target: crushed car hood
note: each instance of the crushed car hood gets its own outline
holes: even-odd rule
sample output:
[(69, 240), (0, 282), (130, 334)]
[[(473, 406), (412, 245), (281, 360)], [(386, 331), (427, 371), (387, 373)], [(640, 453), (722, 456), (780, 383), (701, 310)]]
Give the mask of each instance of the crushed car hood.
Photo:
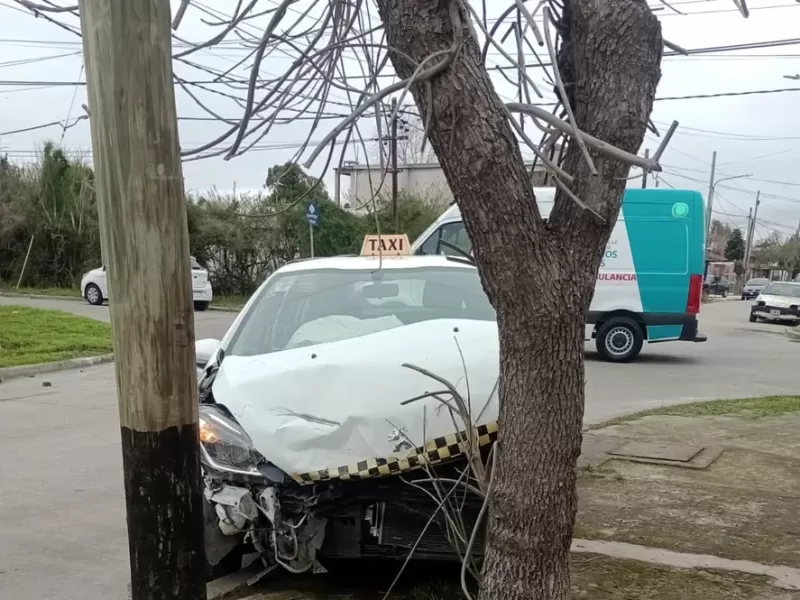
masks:
[(401, 365), (409, 362), (451, 382), (465, 399), (469, 398), (475, 426), (496, 422), (498, 411), (496, 385), (499, 364), (497, 326), (495, 322), (466, 320), (435, 320), (386, 330), (355, 338), (249, 357), (226, 356), (212, 387), (215, 401), (227, 407), (251, 438), (257, 450), (278, 467), (293, 477), (323, 471), (343, 472), (361, 463), (408, 457), (414, 448), (464, 429), (463, 422), (432, 397), (402, 405), (405, 401), (446, 388), (443, 384)]
[(781, 296), (765, 294), (761, 294), (758, 299), (758, 301), (764, 301), (767, 306), (770, 306), (783, 308), (787, 308), (793, 305), (800, 305), (800, 298), (796, 298), (785, 296)]

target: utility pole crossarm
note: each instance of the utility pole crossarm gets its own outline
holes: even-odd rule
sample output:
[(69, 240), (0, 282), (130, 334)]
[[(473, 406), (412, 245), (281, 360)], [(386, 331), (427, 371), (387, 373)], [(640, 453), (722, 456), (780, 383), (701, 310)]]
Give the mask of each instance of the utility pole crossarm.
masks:
[(194, 326), (187, 223), (171, 62), (170, 2), (162, 0), (80, 0), (80, 15), (89, 105), (102, 251), (108, 274), (118, 393), (131, 572), (131, 600), (204, 600), (206, 596), (203, 515), (198, 440)]

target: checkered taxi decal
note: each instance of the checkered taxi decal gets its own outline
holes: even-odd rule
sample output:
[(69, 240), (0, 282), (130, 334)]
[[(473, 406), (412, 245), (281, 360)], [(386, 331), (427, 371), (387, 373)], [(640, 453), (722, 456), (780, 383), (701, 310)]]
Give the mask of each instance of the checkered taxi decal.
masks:
[[(430, 442), (413, 450), (405, 457), (373, 458), (348, 465), (305, 473), (292, 473), (292, 478), (299, 483), (304, 485), (333, 480), (361, 480), (389, 476), (417, 469), (426, 465), (434, 465), (463, 454), (466, 447), (467, 433), (463, 431), (437, 438)], [(498, 429), (497, 422), (477, 426), (478, 443), (481, 448), (496, 441)]]

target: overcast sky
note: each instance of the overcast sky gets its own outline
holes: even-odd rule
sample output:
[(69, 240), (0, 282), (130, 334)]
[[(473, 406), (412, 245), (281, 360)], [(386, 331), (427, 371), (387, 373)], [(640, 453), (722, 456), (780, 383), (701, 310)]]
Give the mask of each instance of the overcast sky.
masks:
[[(793, 233), (800, 219), (800, 82), (783, 77), (800, 73), (800, 40), (794, 45), (664, 59), (658, 97), (697, 96), (787, 88), (799, 90), (738, 96), (657, 101), (652, 119), (663, 132), (673, 119), (681, 125), (661, 161), (664, 168), (661, 185), (707, 191), (712, 151), (717, 150), (717, 178), (738, 175), (751, 176), (718, 184), (715, 200), (715, 218), (743, 228), (757, 189), (763, 192), (756, 237), (763, 237), (774, 231)], [(0, 152), (17, 161), (31, 160), (45, 141), (52, 140), (91, 159), (91, 144), (88, 120), (80, 121), (66, 131), (59, 125), (18, 133), (6, 133), (81, 116), (86, 98), (86, 85), (52, 85), (56, 82), (84, 82), (80, 37), (22, 9), (14, 0), (0, 0)], [(670, 4), (687, 15), (678, 15), (668, 9), (659, 11), (665, 38), (687, 49), (787, 40), (800, 36), (800, 0), (748, 0), (752, 16), (744, 20), (730, 0), (674, 0)], [(292, 158), (309, 131), (309, 120), (276, 126), (250, 152), (226, 162), (219, 157), (184, 163), (187, 190), (261, 189), (269, 167)], [(229, 126), (211, 119), (182, 88), (176, 88), (182, 149), (196, 148), (222, 134)], [(211, 17), (201, 9), (230, 13), (236, 3), (231, 0), (204, 0), (191, 5), (176, 35), (197, 43), (217, 34), (221, 28), (202, 23)], [(232, 33), (223, 44), (185, 57), (197, 65), (215, 69), (228, 69), (249, 55)], [(217, 92), (232, 93), (231, 88), (218, 84), (202, 84), (189, 88), (201, 102), (224, 118), (240, 118), (242, 108)], [(194, 66), (175, 62), (175, 74), (189, 81), (209, 82), (213, 76)], [(278, 77), (292, 61), (273, 54), (261, 65), (263, 78)], [(510, 102), (516, 100), (516, 88), (497, 74), (492, 75), (499, 93)], [(357, 59), (346, 60), (349, 85), (363, 89), (362, 79), (349, 79), (361, 72)], [(326, 120), (310, 137), (319, 142), (339, 120)], [(259, 35), (269, 16), (254, 21), (244, 31)], [(360, 129), (365, 137), (375, 136), (375, 119), (364, 121)], [(364, 158), (364, 151), (352, 146), (345, 151), (348, 159)], [(79, 24), (76, 17), (60, 14), (53, 17), (74, 27)], [(490, 52), (489, 65), (507, 65), (498, 52)], [(232, 76), (247, 78), (249, 62), (233, 71)], [(326, 151), (310, 170), (316, 174), (322, 173)], [(654, 151), (659, 142), (649, 133), (644, 147)], [(499, 2), (490, 17), (496, 18), (510, 2)], [(533, 81), (542, 83), (540, 69), (528, 69)], [(542, 85), (546, 103), (554, 98), (550, 86)], [(338, 91), (331, 97), (334, 102), (346, 101), (346, 92)], [(349, 112), (340, 104), (330, 104), (328, 112)], [(275, 0), (260, 0), (261, 11), (273, 7)], [(301, 0), (295, 6), (298, 12), (308, 6), (308, 0)], [(187, 49), (184, 43), (174, 42), (174, 52)], [(393, 81), (387, 68), (384, 84)], [(332, 187), (332, 174), (327, 174), (324, 180)], [(517, 55), (509, 41), (506, 50)], [(525, 62), (535, 62), (531, 52)]]

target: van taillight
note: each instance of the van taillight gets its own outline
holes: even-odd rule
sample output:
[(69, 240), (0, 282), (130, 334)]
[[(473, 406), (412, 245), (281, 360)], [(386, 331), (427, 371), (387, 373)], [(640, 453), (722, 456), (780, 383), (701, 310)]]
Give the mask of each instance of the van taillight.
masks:
[(686, 314), (697, 315), (700, 311), (701, 300), (702, 294), (702, 275), (697, 274), (693, 274), (690, 276), (689, 289), (686, 308)]

